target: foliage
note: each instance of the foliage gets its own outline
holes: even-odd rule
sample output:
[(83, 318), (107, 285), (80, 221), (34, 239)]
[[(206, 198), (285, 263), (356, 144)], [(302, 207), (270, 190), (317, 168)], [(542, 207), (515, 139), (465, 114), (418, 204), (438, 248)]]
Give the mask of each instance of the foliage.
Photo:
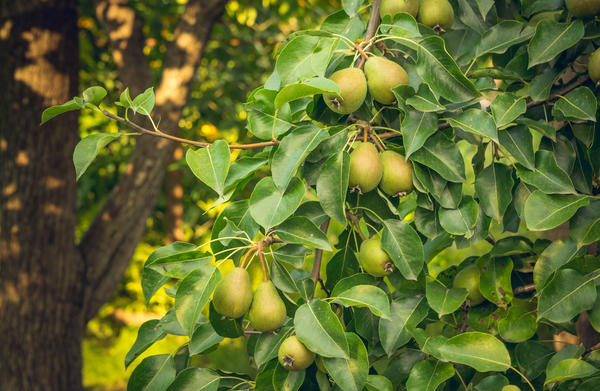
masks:
[[(344, 9), (329, 15), (318, 29), (293, 32), (278, 48), (275, 69), (264, 85), (252, 91), (245, 106), (249, 131), (261, 141), (250, 144), (186, 141), (201, 148), (187, 152), (186, 162), (198, 179), (215, 192), (215, 205), (226, 205), (212, 227), (211, 241), (201, 246), (177, 242), (154, 251), (146, 261), (140, 281), (147, 301), (168, 281), (178, 280), (165, 290), (175, 303), (162, 319), (142, 325), (125, 364), (169, 333), (190, 339), (173, 353), (145, 357), (132, 372), (127, 389), (281, 389), (404, 389), (413, 390), (500, 389), (509, 384), (531, 389), (597, 389), (598, 363), (594, 350), (600, 328), (596, 282), (600, 274), (600, 260), (594, 254), (599, 235), (598, 176), (600, 166), (596, 125), (597, 113), (596, 85), (587, 77), (586, 57), (600, 44), (597, 20), (573, 18), (560, 1), (497, 2), (460, 0), (452, 4), (456, 18), (449, 30), (421, 25), (408, 13), (384, 17), (375, 35), (369, 34), (377, 19), (363, 13), (362, 1), (344, 1)], [(288, 318), (277, 333), (259, 333), (244, 316), (232, 320), (218, 314), (208, 297), (224, 271), (214, 268), (233, 263), (240, 267), (262, 267), (264, 279), (270, 278), (285, 302)], [(325, 78), (338, 70), (364, 62), (367, 49), (400, 63), (409, 76), (409, 85), (394, 86), (395, 104), (382, 106), (370, 97), (350, 117), (332, 112), (321, 97), (338, 93)], [(412, 164), (414, 192), (390, 197), (378, 189), (362, 194), (348, 189), (348, 153), (361, 138), (405, 155)], [(145, 130), (126, 118), (135, 111), (152, 119), (153, 89), (131, 99), (118, 100), (125, 112), (123, 118), (96, 106), (104, 90), (96, 86), (61, 109), (49, 108), (42, 117), (46, 121), (64, 109), (90, 108), (139, 132), (168, 137), (157, 128)], [(224, 338), (241, 338), (250, 357), (246, 371), (208, 370), (194, 357), (214, 349)], [(363, 272), (357, 258), (360, 242), (377, 234), (395, 270), (381, 279)], [(292, 333), (312, 352), (318, 354), (321, 365), (287, 372), (285, 360), (276, 359), (280, 344)], [(466, 268), (479, 268), (478, 289), (484, 300), (481, 304), (464, 300), (469, 291), (452, 283), (457, 272)], [(561, 331), (577, 333), (581, 341), (556, 352), (547, 342), (548, 336)], [(98, 147), (77, 149), (74, 159), (83, 170), (95, 158)], [(570, 226), (570, 236), (550, 243), (539, 234), (566, 224)], [(261, 178), (255, 186), (247, 185), (255, 176)]]

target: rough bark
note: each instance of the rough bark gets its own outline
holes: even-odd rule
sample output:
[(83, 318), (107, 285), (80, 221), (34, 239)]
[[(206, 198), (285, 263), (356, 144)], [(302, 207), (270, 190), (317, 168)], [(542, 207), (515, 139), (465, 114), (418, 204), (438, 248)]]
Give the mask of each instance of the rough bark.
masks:
[(76, 190), (72, 153), (78, 138), (77, 113), (68, 113), (39, 127), (41, 112), (48, 106), (62, 103), (77, 94), (79, 61), (76, 0), (44, 1), (32, 9), (30, 2), (2, 2), (0, 25), (0, 157), (0, 390), (81, 390), (81, 343), (85, 325), (82, 314), (84, 264), (75, 246)]
[[(164, 178), (165, 169), (175, 146), (172, 142), (147, 136), (139, 137), (134, 155), (118, 184), (82, 239), (79, 246), (87, 264), (86, 319), (93, 317), (101, 305), (108, 300), (117, 286), (144, 231), (146, 218), (150, 215)], [(159, 120), (162, 131), (175, 130), (187, 100), (195, 73), (214, 23), (222, 14), (226, 0), (191, 0), (187, 5), (165, 54), (165, 63), (161, 81), (156, 91), (156, 105), (153, 116)], [(140, 74), (144, 73), (139, 69), (146, 61), (139, 45), (139, 22), (136, 16), (121, 17), (128, 12), (125, 0), (105, 0), (96, 2), (97, 15), (108, 33), (113, 51), (113, 57), (119, 68), (121, 80), (133, 91), (140, 91), (149, 86)], [(130, 72), (126, 68), (136, 63), (136, 72)]]

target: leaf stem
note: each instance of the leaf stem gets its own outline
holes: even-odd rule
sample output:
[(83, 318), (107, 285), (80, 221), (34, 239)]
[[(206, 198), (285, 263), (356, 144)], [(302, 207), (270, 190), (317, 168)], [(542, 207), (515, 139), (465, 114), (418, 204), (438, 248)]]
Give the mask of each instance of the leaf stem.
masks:
[(254, 247), (247, 251), (242, 260), (240, 266), (241, 268), (245, 268), (244, 267), (248, 258), (252, 253), (257, 251), (257, 247)]
[(362, 241), (366, 240), (366, 239), (360, 228), (360, 223), (358, 218), (356, 215), (349, 211), (347, 211), (346, 214), (347, 218), (352, 222), (355, 227), (356, 230)]
[(519, 371), (514, 367), (512, 366), (509, 368), (511, 369), (517, 373), (517, 374), (521, 376), (524, 381), (528, 384), (531, 389), (531, 390), (535, 391), (535, 389), (527, 377), (526, 377)]
[[(316, 285), (320, 277), (320, 272), (323, 250), (319, 248), (316, 248), (314, 258), (311, 275), (311, 278), (315, 284), (315, 289), (316, 291)], [(321, 224), (320, 228), (322, 232), (326, 233), (329, 227), (330, 219), (328, 218)], [(313, 291), (308, 301), (313, 300), (315, 291)]]

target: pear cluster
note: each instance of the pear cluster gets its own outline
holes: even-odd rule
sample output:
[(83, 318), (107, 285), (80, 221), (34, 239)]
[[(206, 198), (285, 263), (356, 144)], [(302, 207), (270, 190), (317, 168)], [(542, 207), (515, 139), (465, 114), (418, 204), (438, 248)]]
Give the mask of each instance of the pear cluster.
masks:
[[(448, 30), (452, 25), (454, 21), (454, 11), (451, 4), (448, 0), (382, 0), (380, 8), (380, 14), (382, 18), (387, 15), (392, 18), (399, 13), (409, 13), (421, 23), (432, 28), (437, 29)], [(572, 0), (573, 3), (586, 2), (578, 0)]]
[(284, 324), (286, 317), (286, 308), (275, 287), (271, 281), (265, 281), (260, 284), (253, 295), (249, 273), (242, 267), (236, 267), (225, 276), (217, 285), (214, 292), (212, 302), (215, 309), (218, 313), (229, 318), (237, 319), (243, 316), (247, 313), (251, 324), (255, 330), (266, 332), (277, 330)]
[(412, 178), (412, 166), (403, 156), (393, 151), (385, 151), (380, 154), (372, 143), (364, 142), (360, 142), (355, 147), (353, 151), (350, 155), (349, 174), (349, 187), (364, 193), (372, 191), (379, 185), (382, 191), (391, 196), (403, 194), (412, 191), (413, 187)]

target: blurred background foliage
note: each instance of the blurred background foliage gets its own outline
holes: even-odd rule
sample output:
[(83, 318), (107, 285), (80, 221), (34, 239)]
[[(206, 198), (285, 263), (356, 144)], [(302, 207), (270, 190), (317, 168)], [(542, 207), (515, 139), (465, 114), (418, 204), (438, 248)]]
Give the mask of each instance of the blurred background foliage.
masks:
[[(340, 0), (238, 0), (229, 2), (220, 23), (215, 26), (201, 65), (197, 71), (194, 88), (179, 124), (184, 138), (211, 140), (222, 138), (232, 142), (243, 142), (250, 137), (245, 128), (246, 115), (243, 105), (250, 92), (265, 81), (272, 69), (277, 46), (290, 32), (317, 26), (326, 15), (340, 8)], [(152, 215), (146, 222), (147, 230), (115, 295), (89, 324), (84, 345), (84, 384), (88, 390), (124, 390), (130, 372), (136, 363), (126, 372), (123, 365), (125, 355), (135, 339), (139, 325), (148, 319), (161, 317), (172, 305), (172, 300), (163, 292), (154, 296), (148, 307), (145, 302), (140, 283), (142, 266), (150, 253), (167, 242), (166, 197), (163, 192)], [(93, 85), (103, 85), (110, 93), (105, 102), (115, 101), (126, 87), (119, 80), (117, 70), (110, 53), (106, 36), (95, 17), (92, 0), (80, 0), (79, 34), (80, 52), (80, 81), (82, 90)], [(78, 199), (79, 223), (77, 237), (81, 237), (125, 168), (135, 145), (134, 138), (121, 138), (103, 151), (79, 182)], [(145, 51), (156, 86), (162, 70), (166, 43), (170, 40), (187, 0), (129, 0), (129, 4), (144, 18)], [(215, 198), (209, 189), (199, 182), (183, 164), (174, 163), (169, 169), (182, 169), (182, 183), (184, 190), (184, 229), (186, 241), (200, 244), (207, 241), (214, 217), (222, 208), (205, 211)], [(239, 340), (229, 340), (219, 345), (217, 350), (197, 359), (205, 366), (228, 364), (237, 370), (249, 364)], [(117, 124), (94, 112), (84, 111), (80, 117), (80, 136), (84, 137), (99, 130), (118, 131)], [(170, 336), (156, 344), (135, 361), (146, 356), (176, 349), (184, 341)], [(128, 64), (133, 67), (147, 64)]]

